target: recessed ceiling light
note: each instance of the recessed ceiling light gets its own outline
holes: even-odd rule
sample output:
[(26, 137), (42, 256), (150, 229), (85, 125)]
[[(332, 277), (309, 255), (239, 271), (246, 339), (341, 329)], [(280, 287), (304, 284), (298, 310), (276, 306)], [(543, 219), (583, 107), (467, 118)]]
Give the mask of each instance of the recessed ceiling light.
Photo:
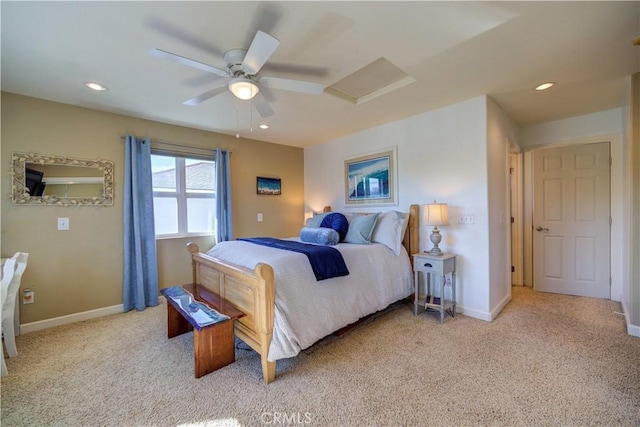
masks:
[(266, 124), (261, 124), (260, 123), (259, 128), (264, 129), (269, 129), (270, 127), (270, 125)]
[(107, 89), (107, 87), (98, 83), (92, 82), (89, 82), (85, 83), (85, 86), (93, 90), (98, 91), (106, 91)]
[(556, 84), (553, 82), (547, 82), (542, 84), (541, 84), (535, 88), (538, 91), (546, 90), (546, 89), (550, 88)]

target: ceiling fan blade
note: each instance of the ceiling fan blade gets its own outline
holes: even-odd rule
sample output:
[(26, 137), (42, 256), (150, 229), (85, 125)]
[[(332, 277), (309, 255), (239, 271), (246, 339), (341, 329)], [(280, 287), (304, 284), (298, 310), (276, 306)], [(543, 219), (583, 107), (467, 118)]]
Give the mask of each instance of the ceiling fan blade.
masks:
[(224, 53), (221, 49), (216, 46), (208, 39), (203, 37), (199, 37), (197, 33), (184, 30), (172, 23), (161, 18), (152, 16), (145, 21), (148, 26), (162, 34), (173, 38), (187, 45), (196, 47), (216, 57), (222, 58)]
[(251, 45), (252, 39), (259, 30), (271, 34), (273, 34), (281, 18), (282, 13), (281, 8), (273, 2), (258, 2), (257, 6), (253, 16), (252, 22), (247, 31), (247, 38), (242, 45), (247, 46)]
[(202, 103), (202, 102), (211, 98), (219, 94), (224, 92), (228, 89), (226, 85), (222, 85), (224, 86), (217, 87), (207, 92), (203, 93), (182, 103), (185, 105), (193, 106)]
[(219, 68), (196, 61), (176, 54), (159, 49), (153, 49), (149, 51), (150, 54), (159, 58), (168, 59), (170, 60), (186, 66), (198, 69), (223, 77), (228, 77), (228, 72)]
[(273, 116), (274, 112), (271, 108), (266, 98), (264, 97), (262, 92), (258, 92), (258, 94), (252, 99), (253, 105), (256, 109), (262, 118)]
[(259, 79), (260, 84), (268, 88), (284, 90), (314, 95), (319, 95), (323, 93), (324, 89), (324, 85), (317, 83), (282, 78), (268, 77), (263, 77)]
[(320, 77), (324, 77), (328, 75), (329, 69), (328, 67), (309, 66), (303, 65), (279, 63), (269, 61), (262, 69), (263, 72), (273, 72), (280, 73), (295, 74), (307, 76)]
[(280, 43), (276, 38), (262, 31), (258, 31), (255, 36), (246, 54), (242, 64), (243, 69), (249, 74), (253, 75), (257, 74), (262, 67), (275, 51), (278, 47)]

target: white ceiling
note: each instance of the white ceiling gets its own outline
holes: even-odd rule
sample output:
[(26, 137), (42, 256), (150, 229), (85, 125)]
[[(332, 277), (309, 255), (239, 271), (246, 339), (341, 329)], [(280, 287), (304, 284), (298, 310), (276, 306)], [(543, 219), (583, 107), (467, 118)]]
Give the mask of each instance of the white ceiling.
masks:
[[(631, 43), (640, 33), (640, 1), (619, 2), (139, 2), (1, 2), (2, 90), (19, 94), (227, 134), (239, 133), (244, 137), (302, 147), (313, 145), (371, 127), (488, 93), (521, 126), (528, 125), (622, 106), (625, 98), (625, 77), (640, 70), (640, 48)], [(149, 55), (149, 49), (159, 48), (224, 69), (223, 53), (230, 48), (247, 48), (259, 28), (281, 40), (280, 46), (259, 74), (317, 82), (328, 86), (383, 56), (417, 81), (357, 106), (327, 93), (317, 96), (265, 89), (275, 114), (263, 121), (248, 101), (238, 102), (228, 91), (196, 106), (185, 106), (182, 102), (214, 87), (214, 75)], [(93, 93), (82, 85), (88, 81), (103, 82), (110, 90)], [(533, 91), (537, 83), (556, 81), (556, 87), (544, 92)], [(256, 128), (260, 121), (273, 126), (267, 131)]]

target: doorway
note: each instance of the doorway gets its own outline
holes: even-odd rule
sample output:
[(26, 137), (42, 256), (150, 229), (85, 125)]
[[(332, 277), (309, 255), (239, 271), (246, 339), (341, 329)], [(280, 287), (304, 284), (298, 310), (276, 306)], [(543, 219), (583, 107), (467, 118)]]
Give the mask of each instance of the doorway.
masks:
[(522, 168), (522, 153), (518, 152), (509, 152), (509, 181), (511, 236), (511, 284), (514, 286), (524, 286), (524, 255), (523, 210), (523, 184), (522, 179), (523, 175)]
[(611, 279), (610, 244), (611, 237), (610, 188), (610, 143), (599, 143), (537, 149), (533, 153), (533, 216), (532, 220), (533, 268), (534, 289), (538, 291), (611, 299)]

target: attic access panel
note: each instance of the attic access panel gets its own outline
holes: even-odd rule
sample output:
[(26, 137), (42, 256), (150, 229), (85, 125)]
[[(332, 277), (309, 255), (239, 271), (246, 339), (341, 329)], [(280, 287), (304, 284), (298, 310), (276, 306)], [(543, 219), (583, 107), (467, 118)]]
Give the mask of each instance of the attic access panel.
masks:
[(353, 73), (336, 82), (325, 89), (325, 92), (344, 99), (357, 105), (376, 98), (382, 95), (405, 86), (416, 81), (413, 77), (408, 74), (383, 57), (381, 57)]

